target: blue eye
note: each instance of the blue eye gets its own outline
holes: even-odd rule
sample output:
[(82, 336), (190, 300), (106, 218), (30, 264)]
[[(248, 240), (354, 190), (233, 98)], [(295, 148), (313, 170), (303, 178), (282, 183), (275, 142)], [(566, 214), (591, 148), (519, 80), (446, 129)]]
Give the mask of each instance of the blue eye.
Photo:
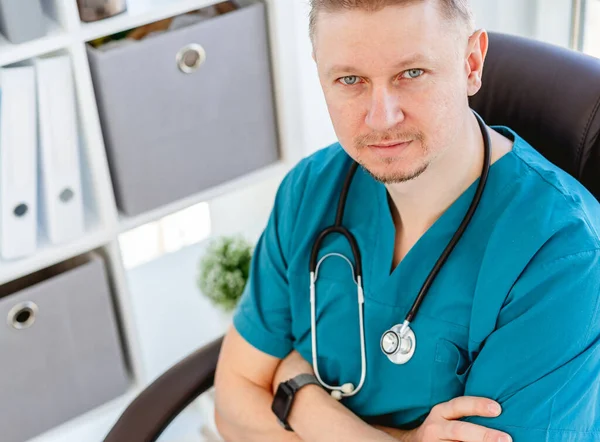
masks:
[(406, 71), (402, 74), (402, 78), (414, 79), (419, 77), (425, 73), (422, 69), (410, 69)]
[(339, 80), (343, 83), (342, 84), (350, 86), (353, 85), (357, 84), (360, 80), (361, 79), (357, 76), (346, 76), (344, 77), (343, 77)]

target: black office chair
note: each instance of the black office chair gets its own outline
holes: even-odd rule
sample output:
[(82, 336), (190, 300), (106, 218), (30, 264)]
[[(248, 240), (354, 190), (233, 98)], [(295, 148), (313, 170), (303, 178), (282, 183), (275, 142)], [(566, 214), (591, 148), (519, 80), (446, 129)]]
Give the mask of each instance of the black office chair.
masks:
[[(505, 125), (512, 128), (550, 160), (578, 179), (599, 199), (600, 193), (600, 60), (586, 55), (524, 38), (490, 32), (490, 46), (484, 69), (482, 90), (471, 100), (471, 106), (491, 125)], [(221, 337), (175, 365), (144, 390), (126, 409), (107, 436), (104, 442), (154, 442), (167, 426), (187, 405), (212, 386), (222, 339)]]

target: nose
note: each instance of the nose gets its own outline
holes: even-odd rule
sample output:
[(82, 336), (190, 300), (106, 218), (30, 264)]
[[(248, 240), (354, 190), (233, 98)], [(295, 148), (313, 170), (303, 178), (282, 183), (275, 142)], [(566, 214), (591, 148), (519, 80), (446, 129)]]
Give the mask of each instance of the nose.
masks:
[(384, 87), (373, 90), (370, 106), (366, 119), (366, 124), (375, 131), (383, 131), (388, 130), (396, 126), (404, 120), (404, 114), (401, 107), (399, 92)]

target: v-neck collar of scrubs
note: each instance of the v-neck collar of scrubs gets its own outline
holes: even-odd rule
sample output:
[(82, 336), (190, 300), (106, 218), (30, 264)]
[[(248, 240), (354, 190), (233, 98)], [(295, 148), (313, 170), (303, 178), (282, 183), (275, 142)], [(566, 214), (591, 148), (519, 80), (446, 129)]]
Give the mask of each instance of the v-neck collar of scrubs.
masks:
[[(366, 288), (366, 295), (382, 303), (397, 307), (412, 304), (426, 279), (462, 221), (474, 197), (480, 178), (476, 179), (448, 208), (419, 239), (396, 267), (392, 271), (392, 263), (395, 245), (395, 236), (396, 232), (388, 200), (387, 186), (371, 177), (376, 187), (377, 221), (375, 225), (379, 227), (374, 246), (367, 273), (370, 283), (366, 282), (370, 289)], [(502, 186), (503, 170), (510, 165), (520, 147), (519, 137), (514, 131), (503, 126), (492, 126), (496, 130), (513, 140), (513, 149), (491, 165), (486, 186), (486, 190)], [(479, 207), (481, 208), (487, 196), (485, 190)], [(393, 288), (393, 295), (389, 292)]]

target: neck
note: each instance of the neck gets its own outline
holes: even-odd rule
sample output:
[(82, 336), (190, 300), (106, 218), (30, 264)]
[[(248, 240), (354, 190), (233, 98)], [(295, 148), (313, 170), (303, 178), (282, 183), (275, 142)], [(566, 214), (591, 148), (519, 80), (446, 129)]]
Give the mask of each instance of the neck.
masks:
[(469, 186), (481, 175), (484, 155), (483, 146), (483, 138), (476, 117), (472, 114), (465, 121), (464, 127), (456, 133), (463, 134), (444, 153), (432, 161), (424, 172), (416, 178), (407, 182), (390, 184), (386, 185), (392, 204), (392, 212), (397, 231), (402, 233), (402, 238), (412, 238), (417, 239), (431, 227), (436, 221)]

